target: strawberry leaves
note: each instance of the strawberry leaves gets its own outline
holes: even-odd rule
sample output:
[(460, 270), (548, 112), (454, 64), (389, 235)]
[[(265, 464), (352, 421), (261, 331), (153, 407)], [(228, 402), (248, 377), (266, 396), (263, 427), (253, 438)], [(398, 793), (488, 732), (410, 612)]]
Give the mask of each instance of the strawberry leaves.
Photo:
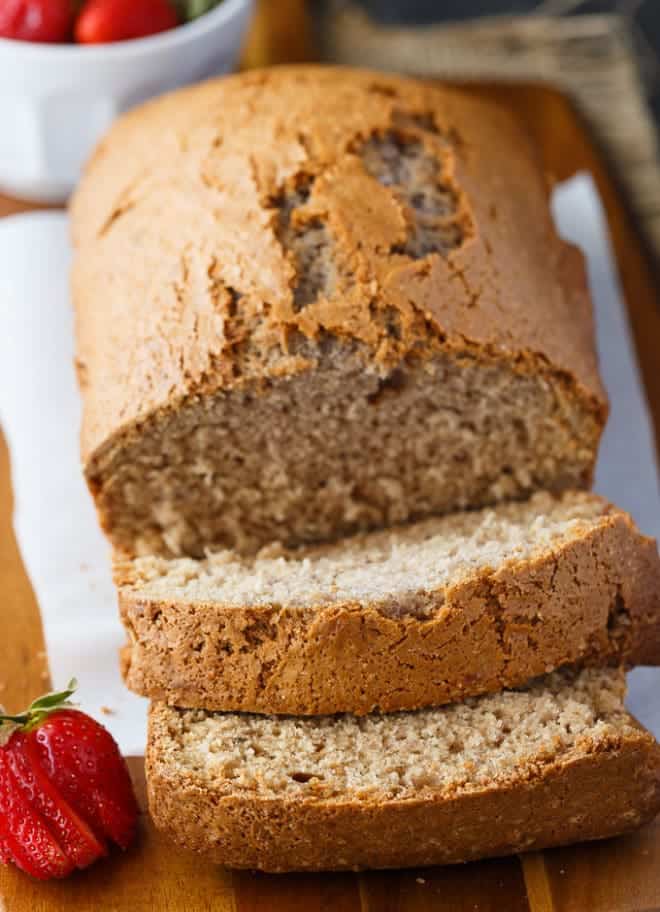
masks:
[(180, 14), (182, 21), (191, 21), (203, 15), (219, 4), (220, 0), (176, 0), (175, 4)]
[(0, 731), (5, 724), (17, 726), (26, 731), (37, 726), (49, 715), (56, 710), (73, 705), (69, 700), (77, 688), (77, 681), (73, 677), (65, 690), (51, 692), (42, 696), (34, 701), (25, 712), (14, 715), (0, 713)]

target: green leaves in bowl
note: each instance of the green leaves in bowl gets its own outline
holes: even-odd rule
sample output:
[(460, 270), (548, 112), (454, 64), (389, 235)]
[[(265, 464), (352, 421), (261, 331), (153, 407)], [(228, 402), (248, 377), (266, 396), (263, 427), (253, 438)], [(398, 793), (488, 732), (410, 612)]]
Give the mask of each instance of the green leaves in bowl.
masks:
[(175, 0), (175, 5), (179, 12), (182, 22), (191, 21), (201, 16), (220, 4), (223, 0)]

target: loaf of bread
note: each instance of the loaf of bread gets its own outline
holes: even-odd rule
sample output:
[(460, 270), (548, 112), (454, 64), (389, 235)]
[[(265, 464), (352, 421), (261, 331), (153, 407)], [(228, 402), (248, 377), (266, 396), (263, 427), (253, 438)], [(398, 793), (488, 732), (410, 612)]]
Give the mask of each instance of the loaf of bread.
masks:
[(212, 553), (204, 560), (143, 557), (115, 565), (122, 617), (130, 639), (124, 653), (124, 672), (128, 685), (139, 693), (178, 706), (266, 713), (319, 714), (402, 710), (456, 701), (468, 696), (516, 686), (567, 663), (660, 663), (660, 560), (654, 540), (642, 537), (628, 516), (592, 494), (569, 492), (558, 498), (538, 493), (528, 502), (425, 520), (407, 527), (355, 536), (330, 546), (307, 547), (291, 553), (272, 548), (256, 558), (240, 558), (233, 552)]
[(631, 829), (652, 818), (660, 808), (660, 747), (623, 709), (624, 677), (617, 671), (584, 670), (577, 678), (559, 671), (521, 691), (491, 695), (439, 709), (380, 716), (295, 718), (206, 713), (200, 710), (179, 710), (157, 703), (151, 709), (147, 762), (149, 804), (155, 823), (181, 845), (227, 866), (268, 870), (381, 868), (453, 863), (615, 835)]
[(528, 136), (509, 113), (472, 95), (386, 75), (332, 68), (305, 67), (246, 73), (176, 93), (121, 117), (92, 159), (71, 207), (74, 242), (73, 293), (77, 319), (78, 371), (84, 401), (83, 466), (105, 529), (116, 548), (130, 555), (203, 556), (206, 546), (253, 552), (275, 540), (291, 546), (528, 495), (539, 488), (555, 492), (588, 484), (607, 408), (594, 354), (591, 310), (581, 254), (557, 238), (549, 210), (545, 177)]

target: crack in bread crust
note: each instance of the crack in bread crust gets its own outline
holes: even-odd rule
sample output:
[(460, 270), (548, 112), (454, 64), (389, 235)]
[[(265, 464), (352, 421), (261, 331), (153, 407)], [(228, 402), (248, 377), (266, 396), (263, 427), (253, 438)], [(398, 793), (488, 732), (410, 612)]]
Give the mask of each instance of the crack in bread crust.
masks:
[(374, 134), (355, 150), (368, 173), (383, 186), (390, 188), (394, 196), (402, 205), (408, 228), (405, 242), (392, 244), (390, 253), (403, 255), (415, 260), (437, 253), (446, 256), (459, 249), (474, 231), (469, 215), (466, 210), (459, 218), (460, 209), (468, 210), (468, 205), (447, 172), (448, 154), (429, 153), (420, 139), (404, 136), (392, 130)]
[[(367, 72), (305, 67), (243, 74), (176, 93), (122, 117), (96, 152), (71, 207), (76, 252), (72, 278), (77, 330), (77, 362), (84, 400), (82, 447), (86, 477), (97, 501), (102, 524), (117, 548), (200, 555), (205, 544), (251, 549), (290, 533), (292, 541), (320, 540), (430, 513), (479, 506), (544, 488), (555, 490), (588, 484), (607, 408), (596, 365), (590, 304), (580, 254), (557, 237), (548, 208), (546, 183), (531, 141), (508, 113), (460, 92)], [(451, 440), (455, 418), (431, 404), (443, 398), (441, 360), (473, 387), (464, 404), (464, 444)], [(307, 420), (294, 435), (283, 426), (282, 398), (298, 378), (311, 390), (295, 407)], [(469, 445), (488, 446), (500, 428), (490, 469), (470, 464)], [(427, 374), (420, 402), (388, 380)], [(519, 438), (506, 409), (517, 395), (517, 409), (529, 426)], [(501, 373), (502, 406), (485, 389), (496, 366)], [(377, 480), (371, 464), (387, 449), (398, 466), (383, 465)], [(257, 448), (264, 456), (263, 472), (239, 460)], [(479, 415), (480, 401), (492, 403), (492, 426)], [(247, 418), (244, 429), (234, 426), (239, 402)], [(410, 415), (395, 424), (396, 400)], [(243, 503), (242, 487), (253, 492), (253, 502)], [(356, 424), (375, 430), (368, 442)], [(451, 473), (466, 478), (454, 489)]]

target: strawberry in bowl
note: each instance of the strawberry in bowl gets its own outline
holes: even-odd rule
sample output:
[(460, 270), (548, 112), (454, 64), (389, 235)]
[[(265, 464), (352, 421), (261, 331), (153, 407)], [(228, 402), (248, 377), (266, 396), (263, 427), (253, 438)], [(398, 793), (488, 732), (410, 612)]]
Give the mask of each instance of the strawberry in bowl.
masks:
[(156, 95), (231, 70), (236, 63), (256, 0), (51, 0), (0, 0), (0, 193), (41, 203), (66, 201), (95, 145), (118, 115)]
[(72, 36), (74, 9), (71, 0), (4, 0), (0, 4), (0, 36), (17, 40), (47, 43), (62, 43), (70, 40)]
[(178, 12), (168, 0), (142, 0), (136, 4), (135, 0), (87, 0), (75, 22), (74, 36), (77, 42), (83, 44), (100, 44), (144, 37), (174, 28), (181, 23)]
[(74, 41), (80, 44), (102, 44), (147, 37), (169, 30), (198, 18), (220, 4), (221, 0), (0, 0), (0, 37), (16, 40), (40, 43), (66, 43)]
[(89, 716), (74, 708), (69, 701), (77, 684), (73, 680), (65, 691), (49, 694), (35, 701), (26, 712), (13, 716), (0, 714), (0, 859), (4, 864), (12, 863), (37, 879), (62, 878), (108, 854), (110, 843), (126, 850), (135, 837), (138, 808), (127, 767), (115, 741), (105, 728)]

